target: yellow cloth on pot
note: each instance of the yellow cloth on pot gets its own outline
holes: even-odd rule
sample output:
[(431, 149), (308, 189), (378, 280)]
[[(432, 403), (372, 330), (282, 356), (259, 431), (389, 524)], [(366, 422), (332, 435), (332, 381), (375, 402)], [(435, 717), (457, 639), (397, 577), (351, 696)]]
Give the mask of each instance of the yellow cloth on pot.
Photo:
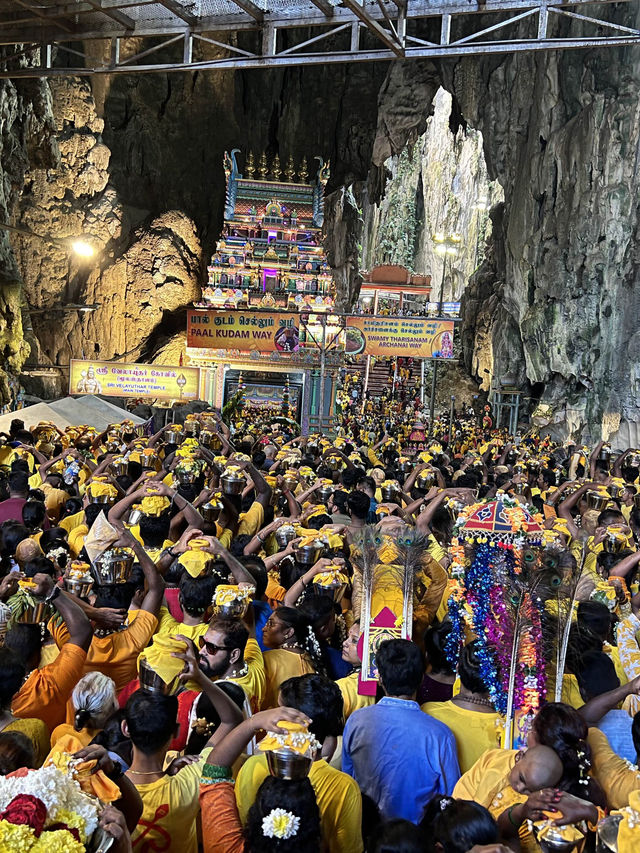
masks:
[(314, 510), (307, 515), (307, 520), (320, 515), (328, 515), (330, 514), (327, 508), (324, 504), (320, 504), (315, 507)]
[(165, 496), (157, 495), (147, 495), (142, 500), (140, 506), (141, 510), (144, 515), (158, 517), (169, 507), (170, 503), (169, 499)]
[(255, 593), (255, 587), (248, 585), (243, 586), (227, 584), (220, 584), (216, 589), (214, 600), (215, 606), (223, 606), (232, 604), (239, 601), (245, 602), (250, 600)]
[(285, 749), (293, 751), (301, 755), (306, 755), (310, 752), (318, 749), (320, 745), (312, 733), (303, 725), (287, 721), (281, 721), (277, 724), (279, 731), (268, 732), (260, 743), (259, 748), (263, 752)]
[(629, 806), (622, 809), (618, 812), (624, 816), (619, 826), (617, 842), (617, 847), (618, 853), (636, 853), (640, 848), (640, 790), (635, 790), (630, 793), (629, 798)]
[[(112, 803), (121, 798), (122, 794), (119, 787), (107, 777), (103, 771), (94, 769), (97, 764), (96, 760), (85, 760), (75, 765), (72, 770), (72, 774), (84, 793), (96, 797), (104, 803)], [(73, 735), (63, 735), (56, 742), (45, 761), (45, 766), (53, 765), (66, 774), (73, 755), (84, 747), (82, 742)]]
[(197, 577), (203, 572), (208, 564), (213, 558), (212, 554), (198, 548), (190, 548), (178, 558), (179, 564), (184, 567), (190, 576)]
[(112, 484), (95, 479), (88, 485), (87, 490), (90, 497), (101, 497), (105, 496), (109, 498), (116, 498), (118, 495), (118, 491)]
[(168, 635), (155, 635), (152, 645), (141, 651), (138, 661), (144, 660), (166, 684), (171, 683), (175, 677), (181, 673), (184, 667), (184, 661), (171, 655), (175, 652), (184, 652), (186, 648), (186, 643)]
[(316, 575), (313, 579), (313, 583), (325, 587), (331, 586), (337, 583), (344, 584), (348, 583), (348, 577), (342, 571), (340, 567), (327, 567), (327, 570)]

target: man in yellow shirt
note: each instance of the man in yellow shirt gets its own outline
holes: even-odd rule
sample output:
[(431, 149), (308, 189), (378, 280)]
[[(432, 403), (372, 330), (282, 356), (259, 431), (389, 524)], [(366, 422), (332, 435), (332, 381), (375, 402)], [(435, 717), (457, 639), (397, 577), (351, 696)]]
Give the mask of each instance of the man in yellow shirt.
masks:
[[(316, 795), (326, 849), (342, 853), (362, 853), (363, 845), (361, 833), (362, 804), (360, 791), (354, 779), (327, 764), (325, 760), (317, 758), (312, 765), (308, 776)], [(320, 675), (310, 674), (289, 679), (281, 685), (279, 705), (300, 710), (312, 720), (309, 729), (321, 744), (327, 737), (335, 737), (340, 733), (342, 713), (342, 696), (336, 684)], [(236, 783), (236, 798), (241, 821), (245, 823), (250, 808), (262, 783), (269, 775), (266, 755), (262, 754), (248, 759), (239, 772)]]
[(495, 710), (481, 676), (477, 642), (473, 641), (465, 646), (461, 653), (458, 665), (458, 673), (460, 680), (460, 692), (449, 701), (439, 702), (428, 702), (422, 705), (421, 709), (430, 716), (444, 723), (454, 734), (460, 768), (462, 774), (469, 770), (486, 750), (493, 749), (502, 746), (504, 735), (504, 720)]

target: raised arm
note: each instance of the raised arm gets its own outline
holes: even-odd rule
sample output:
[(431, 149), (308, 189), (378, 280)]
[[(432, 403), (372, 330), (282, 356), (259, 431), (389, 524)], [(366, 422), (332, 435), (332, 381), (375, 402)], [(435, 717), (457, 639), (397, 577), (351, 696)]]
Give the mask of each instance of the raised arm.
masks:
[(121, 524), (122, 520), (128, 513), (134, 503), (141, 500), (147, 493), (147, 488), (140, 488), (135, 491), (128, 494), (120, 500), (109, 510), (108, 517), (108, 521), (115, 526)]
[(280, 707), (257, 713), (242, 722), (211, 750), (206, 760), (208, 764), (216, 766), (231, 767), (245, 750), (247, 745), (255, 735), (262, 731), (277, 731), (278, 722), (287, 721), (309, 726), (312, 721), (303, 713), (295, 709)]
[(187, 648), (184, 653), (174, 652), (172, 656), (183, 660), (185, 664), (184, 669), (180, 676), (180, 680), (184, 685), (189, 681), (194, 681), (211, 702), (220, 719), (220, 724), (206, 745), (206, 747), (213, 747), (243, 721), (243, 713), (232, 699), (202, 672), (198, 663), (198, 656), (193, 640), (176, 633), (175, 638), (184, 642)]
[(571, 511), (578, 503), (580, 499), (589, 489), (593, 488), (594, 483), (586, 483), (559, 504), (557, 508), (557, 514), (566, 521), (572, 538), (579, 540), (584, 537), (584, 531), (575, 524)]
[(210, 544), (210, 549), (212, 553), (226, 564), (235, 579), (236, 583), (245, 583), (255, 587), (255, 580), (251, 574), (220, 542), (216, 537), (210, 536), (205, 537)]
[(615, 708), (627, 698), (628, 695), (640, 693), (640, 675), (615, 689), (602, 694), (590, 700), (577, 711), (586, 722), (588, 726), (596, 726), (605, 714), (609, 711)]

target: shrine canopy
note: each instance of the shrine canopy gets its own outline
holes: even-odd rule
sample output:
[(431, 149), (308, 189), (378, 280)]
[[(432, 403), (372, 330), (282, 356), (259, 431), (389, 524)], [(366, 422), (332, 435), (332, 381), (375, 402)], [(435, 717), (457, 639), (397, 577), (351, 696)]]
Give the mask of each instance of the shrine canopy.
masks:
[(541, 525), (523, 505), (509, 498), (503, 499), (499, 498), (473, 507), (461, 526), (459, 536), (466, 541), (497, 543), (511, 543), (523, 538), (531, 540), (538, 539), (542, 536), (543, 529)]

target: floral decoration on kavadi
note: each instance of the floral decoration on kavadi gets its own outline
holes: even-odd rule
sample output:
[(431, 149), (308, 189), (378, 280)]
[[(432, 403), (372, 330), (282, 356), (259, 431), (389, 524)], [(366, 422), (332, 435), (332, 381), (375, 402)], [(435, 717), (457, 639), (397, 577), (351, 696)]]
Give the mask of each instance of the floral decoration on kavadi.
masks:
[(516, 711), (532, 718), (544, 698), (546, 690), (545, 659), (542, 640), (545, 599), (542, 588), (552, 590), (559, 582), (554, 572), (542, 559), (542, 518), (511, 498), (501, 494), (494, 500), (474, 504), (461, 510), (454, 529), (454, 538), (450, 551), (452, 558), (448, 605), (452, 628), (446, 646), (447, 656), (455, 665), (462, 645), (474, 635), (477, 641), (481, 674), (495, 708), (507, 718), (507, 742), (511, 740), (510, 728)]

